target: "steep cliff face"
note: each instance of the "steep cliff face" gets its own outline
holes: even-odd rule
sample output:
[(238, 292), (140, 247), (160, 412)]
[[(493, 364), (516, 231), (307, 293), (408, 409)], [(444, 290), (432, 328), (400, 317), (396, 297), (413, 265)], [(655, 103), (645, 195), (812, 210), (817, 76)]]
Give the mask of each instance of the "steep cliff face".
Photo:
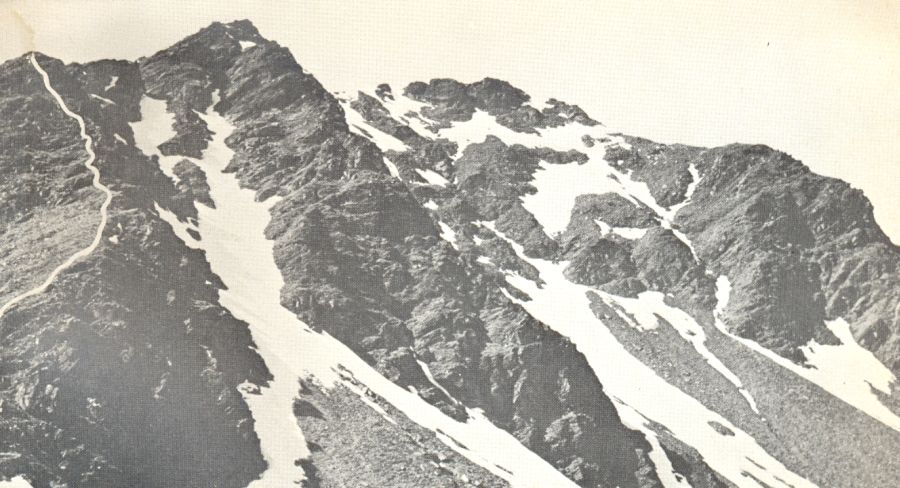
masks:
[[(245, 486), (264, 469), (250, 415), (236, 387), (243, 382), (263, 382), (267, 375), (266, 366), (252, 350), (247, 328), (218, 305), (216, 280), (202, 254), (185, 247), (154, 209), (154, 204), (190, 215), (193, 203), (178, 198), (177, 191), (156, 165), (127, 142), (132, 136), (126, 122), (141, 117), (137, 108), (142, 92), (137, 65), (109, 62), (64, 66), (60, 62), (40, 55), (36, 56), (69, 108), (86, 119), (102, 181), (115, 193), (99, 247), (59, 275), (48, 291), (16, 304), (0, 318), (0, 406), (0, 448), (5, 454), (0, 469), (6, 475), (25, 473), (34, 486), (191, 486), (201, 479), (212, 486)], [(17, 251), (37, 263), (43, 257), (67, 256), (90, 242), (99, 224), (99, 200), (82, 163), (86, 157), (75, 121), (65, 115), (50, 96), (26, 57), (8, 63), (2, 74), (24, 77), (25, 81), (10, 80), (4, 86), (21, 91), (7, 121), (22, 131), (3, 132), (3, 148), (12, 148), (24, 141), (36, 149), (17, 153), (35, 161), (25, 168), (11, 164), (3, 184), (16, 185), (22, 170), (35, 167), (20, 178), (45, 178), (43, 197), (13, 200), (18, 223), (34, 219), (38, 229), (62, 228), (61, 233), (31, 244), (13, 219), (7, 221), (4, 244), (30, 245)], [(40, 267), (3, 267), (31, 279), (13, 281), (7, 296), (22, 292), (49, 273), (46, 267), (60, 264), (51, 259)], [(74, 219), (65, 216), (76, 204), (85, 206)], [(113, 76), (122, 84), (103, 90)], [(13, 110), (19, 103), (34, 110)]]
[[(382, 376), (355, 377), (348, 358), (332, 367), (335, 384), (309, 374), (289, 378), (289, 408), (287, 427), (298, 427), (304, 448), (287, 454), (306, 486), (532, 486), (511, 466), (493, 465), (448, 433), (416, 418), (380, 381), (384, 379), (434, 406), (441, 421), (511, 436), (560, 479), (581, 487), (888, 486), (900, 471), (893, 454), (900, 441), (892, 372), (900, 373), (898, 250), (876, 226), (868, 200), (843, 182), (815, 175), (798, 161), (764, 146), (733, 145), (712, 149), (662, 144), (609, 131), (577, 106), (553, 99), (540, 104), (516, 86), (491, 78), (468, 84), (445, 78), (347, 95), (330, 93), (280, 45), (266, 39), (247, 21), (213, 24), (169, 48), (140, 60), (68, 64), (35, 55), (69, 110), (83, 117), (101, 180), (114, 193), (99, 245), (60, 273), (46, 291), (12, 305), (0, 318), (0, 477), (23, 475), (35, 486), (248, 486), (275, 468), (255, 405), (273, 383), (272, 362), (292, 362), (292, 352), (273, 358), (235, 307), (267, 316), (258, 303), (229, 303), (229, 285), (214, 270), (201, 215), (229, 203), (211, 179), (207, 155), (227, 157), (225, 173), (271, 208), (266, 232), (281, 279), (280, 303), (311, 337), (337, 340)], [(67, 257), (89, 245), (99, 226), (103, 195), (91, 182), (84, 140), (28, 60), (22, 57), (0, 66), (0, 199), (0, 306), (41, 282)], [(234, 127), (226, 139), (209, 121), (213, 114)], [(238, 242), (246, 222), (224, 222)], [(872, 371), (850, 371), (851, 364), (868, 364)]]

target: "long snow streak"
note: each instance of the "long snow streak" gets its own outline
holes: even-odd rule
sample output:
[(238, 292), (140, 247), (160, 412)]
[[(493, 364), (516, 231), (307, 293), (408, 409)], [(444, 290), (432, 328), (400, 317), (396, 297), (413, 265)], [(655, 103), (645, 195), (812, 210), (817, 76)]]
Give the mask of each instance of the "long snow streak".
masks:
[[(525, 255), (522, 246), (494, 228), (493, 223), (482, 223), (511, 245), (519, 257), (536, 268), (545, 284), (542, 288), (534, 282), (515, 274), (506, 274), (507, 283), (530, 296), (531, 300), (524, 301), (513, 298), (533, 316), (569, 338), (585, 356), (606, 391), (645, 416), (669, 429), (675, 437), (694, 447), (712, 468), (738, 486), (762, 486), (754, 480), (760, 480), (769, 487), (792, 488), (814, 488), (813, 483), (792, 472), (765, 451), (754, 438), (721, 416), (661, 378), (650, 368), (629, 353), (616, 339), (601, 320), (594, 316), (587, 295), (591, 288), (568, 281), (562, 274), (566, 264), (531, 258)], [(736, 435), (729, 437), (717, 434), (711, 426), (710, 421), (725, 425)]]
[(30, 56), (30, 63), (41, 76), (45, 87), (55, 100), (64, 113), (78, 123), (81, 137), (84, 141), (84, 148), (88, 155), (84, 164), (93, 174), (92, 185), (105, 193), (105, 198), (100, 208), (100, 222), (97, 228), (93, 241), (86, 247), (73, 254), (50, 273), (43, 283), (13, 298), (0, 307), (0, 318), (16, 304), (30, 297), (43, 293), (62, 272), (70, 267), (79, 260), (87, 256), (95, 250), (101, 241), (103, 232), (108, 220), (108, 208), (111, 202), (113, 195), (109, 188), (101, 183), (99, 170), (94, 166), (96, 155), (93, 149), (93, 139), (88, 135), (84, 118), (70, 110), (59, 93), (52, 87), (48, 73), (40, 66), (34, 54)]
[(254, 340), (274, 379), (258, 390), (252, 385), (245, 385), (245, 398), (254, 417), (263, 453), (270, 467), (252, 487), (287, 486), (305, 476), (294, 461), (310, 454), (292, 411), (293, 402), (299, 391), (299, 379), (310, 378), (327, 389), (342, 384), (384, 417), (388, 414), (376, 404), (366, 399), (361, 385), (366, 387), (420, 426), (433, 431), (438, 439), (471, 461), (518, 487), (531, 488), (576, 486), (572, 482), (506, 432), (498, 428), (476, 411), (469, 411), (470, 419), (464, 424), (450, 418), (415, 394), (400, 387), (384, 377), (346, 346), (329, 335), (313, 331), (292, 312), (281, 305), (280, 294), (284, 281), (273, 255), (274, 242), (266, 238), (264, 231), (271, 218), (270, 211), (277, 199), (257, 202), (255, 190), (241, 188), (235, 174), (223, 172), (234, 154), (223, 142), (233, 129), (226, 119), (211, 110), (206, 114), (200, 114), (214, 134), (213, 140), (197, 164), (205, 172), (216, 209), (198, 205), (198, 229), (203, 239), (185, 238), (184, 225), (170, 212), (160, 212), (189, 246), (204, 250), (212, 269), (227, 286), (220, 293), (220, 303), (236, 317), (247, 322)]

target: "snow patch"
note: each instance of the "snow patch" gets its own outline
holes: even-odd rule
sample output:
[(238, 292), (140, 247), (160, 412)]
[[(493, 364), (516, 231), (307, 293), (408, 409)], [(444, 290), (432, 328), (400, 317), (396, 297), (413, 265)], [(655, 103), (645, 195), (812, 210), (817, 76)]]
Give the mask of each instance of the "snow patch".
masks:
[(120, 77), (116, 76), (111, 76), (110, 82), (104, 87), (104, 91), (108, 91), (116, 85)]
[[(508, 294), (511, 299), (526, 309), (531, 315), (570, 339), (585, 356), (605, 391), (638, 411), (648, 419), (663, 425), (676, 437), (696, 449), (712, 469), (739, 486), (752, 486), (756, 483), (745, 474), (749, 474), (772, 487), (810, 488), (815, 484), (792, 472), (765, 451), (754, 438), (723, 417), (661, 378), (654, 371), (628, 352), (602, 322), (592, 313), (587, 292), (592, 290), (588, 287), (570, 282), (563, 275), (567, 262), (556, 263), (526, 256), (523, 247), (495, 229), (493, 225), (486, 223), (487, 227), (511, 244), (518, 256), (536, 268), (546, 285), (539, 287), (532, 281), (513, 274), (507, 274), (506, 281), (531, 297), (530, 301), (522, 301)], [(710, 425), (711, 420), (725, 426), (736, 434), (732, 437), (717, 435)]]
[[(293, 313), (281, 305), (280, 294), (284, 281), (273, 257), (274, 242), (266, 239), (264, 231), (271, 218), (270, 209), (277, 202), (276, 197), (259, 203), (253, 190), (241, 188), (234, 174), (223, 172), (234, 153), (223, 142), (233, 129), (227, 120), (214, 112), (201, 115), (215, 136), (197, 164), (205, 173), (216, 208), (198, 206), (198, 227), (203, 239), (197, 245), (204, 250), (212, 269), (227, 286), (220, 291), (220, 303), (236, 317), (248, 323), (254, 340), (274, 379), (262, 388), (247, 383), (241, 388), (253, 415), (262, 450), (269, 467), (250, 487), (283, 486), (304, 477), (302, 470), (294, 461), (309, 455), (305, 440), (293, 415), (292, 406), (299, 389), (298, 380), (310, 376), (325, 387), (357, 385), (355, 392), (359, 394), (363, 386), (392, 405), (414, 422), (432, 431), (452, 449), (517, 487), (538, 488), (549, 486), (576, 487), (573, 483), (506, 432), (498, 428), (476, 411), (469, 411), (470, 419), (465, 424), (446, 416), (440, 410), (385, 378), (346, 346), (326, 333), (314, 332)], [(385, 411), (369, 400), (367, 404), (383, 415)]]
[(458, 403), (454, 397), (441, 385), (437, 382), (432, 373), (428, 365), (420, 360), (416, 360), (428, 380), (434, 386), (440, 391), (448, 398), (455, 403)]
[(439, 206), (437, 204), (434, 200), (428, 200), (423, 206), (428, 209), (434, 211), (438, 210)]
[(457, 243), (456, 234), (454, 230), (447, 224), (441, 221), (438, 222), (438, 223), (441, 230), (440, 237), (444, 240), (450, 243), (454, 249), (459, 250), (459, 247)]
[(629, 240), (636, 240), (642, 238), (648, 230), (647, 228), (614, 227), (610, 226), (601, 220), (595, 218), (594, 222), (597, 224), (601, 231), (601, 235), (604, 236), (608, 235), (612, 233)]
[[(394, 100), (387, 99), (381, 101), (382, 105), (386, 108), (393, 119), (406, 124), (415, 132), (421, 136), (427, 138), (433, 138), (435, 134), (428, 129), (428, 119), (421, 114), (422, 108), (427, 105), (404, 96), (398, 92), (394, 94)], [(400, 83), (398, 84), (391, 84), (392, 87), (397, 86), (404, 86)], [(415, 113), (414, 117), (406, 116), (410, 113)], [(378, 97), (373, 94), (369, 94), (377, 99)]]
[(188, 231), (188, 229), (197, 230), (192, 226), (185, 222), (180, 221), (174, 213), (161, 207), (157, 202), (154, 202), (154, 208), (162, 220), (168, 223), (177, 237), (181, 240), (189, 247), (193, 249), (199, 248), (198, 242)]
[(23, 476), (17, 476), (5, 481), (0, 481), (0, 488), (32, 488), (32, 486)]
[(891, 371), (887, 368), (869, 351), (860, 346), (855, 340), (846, 321), (842, 319), (824, 322), (840, 341), (841, 345), (821, 345), (813, 341), (801, 348), (808, 360), (810, 367), (803, 367), (751, 340), (735, 335), (728, 331), (722, 319), (723, 314), (730, 298), (731, 284), (726, 275), (720, 275), (716, 281), (716, 297), (718, 301), (714, 312), (716, 327), (723, 333), (799, 376), (820, 387), (834, 396), (894, 430), (900, 431), (900, 417), (882, 403), (874, 389), (890, 395), (891, 386), (896, 379)]
[(239, 40), (238, 42), (241, 48), (242, 52), (245, 51), (250, 48), (257, 46), (257, 43), (252, 41), (245, 41)]
[(713, 353), (706, 346), (706, 334), (703, 328), (691, 315), (680, 309), (669, 305), (665, 303), (665, 295), (659, 292), (651, 291), (641, 292), (635, 299), (606, 294), (602, 295), (608, 300), (612, 300), (621, 305), (625, 311), (635, 317), (639, 324), (658, 323), (658, 318), (662, 318), (672, 326), (684, 340), (691, 344), (701, 357), (713, 368), (735, 386), (754, 412), (760, 414), (754, 398), (744, 386), (740, 378), (733, 372)]
[(132, 124), (132, 128), (136, 147), (149, 157), (158, 156), (160, 169), (177, 184), (180, 180), (174, 172), (175, 165), (184, 158), (180, 156), (164, 156), (159, 150), (158, 146), (171, 139), (177, 135), (174, 129), (175, 116), (167, 111), (165, 101), (144, 96), (140, 102), (141, 120)]
[(422, 178), (426, 180), (428, 184), (438, 186), (445, 187), (449, 184), (448, 180), (438, 173), (432, 170), (428, 169), (423, 169), (415, 168), (415, 170)]
[(90, 94), (90, 98), (91, 97), (98, 100), (99, 101), (104, 105), (115, 104), (115, 102), (107, 98), (94, 94)]
[(117, 141), (125, 145), (129, 144), (128, 143), (127, 140), (123, 138), (120, 134), (116, 133), (115, 132), (114, 136)]
[(368, 139), (374, 143), (383, 151), (392, 150), (400, 152), (406, 151), (409, 147), (403, 142), (393, 136), (386, 133), (376, 128), (368, 123), (361, 114), (352, 108), (349, 101), (342, 99), (338, 99), (341, 105), (345, 114), (346, 121), (351, 131)]
[(681, 474), (676, 471), (661, 445), (657, 435), (651, 428), (647, 419), (634, 409), (617, 398), (612, 398), (614, 403), (624, 425), (632, 429), (641, 431), (651, 446), (651, 450), (648, 454), (656, 469), (657, 474), (664, 488), (691, 488), (690, 484)]
[(401, 179), (398, 167), (389, 159), (387, 157), (383, 157), (383, 161), (388, 170), (390, 175), (396, 178)]

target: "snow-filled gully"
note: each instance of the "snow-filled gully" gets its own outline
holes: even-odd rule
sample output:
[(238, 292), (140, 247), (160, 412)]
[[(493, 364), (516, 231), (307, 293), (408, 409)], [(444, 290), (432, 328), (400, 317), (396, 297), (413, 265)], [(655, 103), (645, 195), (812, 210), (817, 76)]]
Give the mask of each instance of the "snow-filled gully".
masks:
[[(508, 284), (527, 294), (532, 300), (523, 301), (507, 295), (526, 309), (533, 316), (570, 339), (586, 357), (605, 390), (628, 408), (619, 408), (619, 414), (631, 427), (641, 429), (653, 445), (655, 435), (645, 424), (634, 425), (636, 414), (665, 426), (676, 437), (696, 449), (712, 469), (739, 486), (760, 486), (754, 478), (772, 487), (814, 487), (813, 483), (792, 472), (758, 445), (754, 438), (718, 414), (658, 376), (654, 371), (629, 353), (602, 322), (592, 312), (587, 294), (592, 288), (567, 281), (563, 274), (566, 264), (531, 258), (525, 255), (522, 246), (494, 228), (491, 223), (481, 223), (510, 244), (519, 257), (538, 269), (541, 278), (546, 284), (540, 287), (532, 281), (515, 274), (506, 274)], [(725, 436), (717, 433), (709, 422), (715, 422), (725, 426), (733, 432), (735, 436)], [(661, 479), (666, 477), (664, 466), (657, 464)]]
[(94, 164), (96, 160), (96, 155), (93, 148), (93, 138), (88, 135), (84, 119), (79, 115), (71, 111), (64, 101), (61, 95), (53, 88), (48, 74), (39, 64), (35, 55), (31, 54), (30, 61), (35, 70), (40, 74), (45, 88), (52, 96), (62, 111), (77, 122), (80, 130), (80, 136), (84, 142), (84, 149), (88, 156), (84, 164), (92, 173), (92, 185), (106, 195), (100, 207), (99, 212), (100, 220), (93, 239), (89, 245), (68, 257), (65, 261), (54, 269), (41, 284), (12, 298), (0, 307), (0, 318), (4, 315), (7, 311), (21, 301), (44, 292), (62, 272), (69, 268), (79, 260), (91, 254), (99, 245), (108, 220), (108, 208), (112, 200), (113, 195), (110, 189), (100, 182), (100, 171)]
[[(499, 124), (487, 113), (476, 111), (471, 120), (441, 129), (437, 135), (458, 143), (460, 152), (469, 144), (482, 142), (488, 134), (495, 135), (508, 144), (521, 144), (527, 147), (547, 147), (561, 151), (577, 148), (589, 156), (588, 163), (552, 164), (542, 161), (532, 183), (539, 191), (522, 197), (523, 205), (551, 236), (566, 229), (576, 197), (580, 194), (613, 192), (656, 213), (662, 227), (668, 229), (690, 249), (696, 262), (701, 261), (690, 239), (672, 224), (679, 210), (690, 203), (702, 176), (693, 164), (688, 169), (693, 178), (681, 203), (666, 208), (658, 204), (645, 183), (635, 181), (605, 161), (605, 149), (612, 145), (628, 146), (624, 139), (601, 126), (589, 127), (575, 123), (530, 134), (516, 132)], [(856, 343), (845, 321), (837, 320), (825, 323), (843, 343), (838, 346), (822, 346), (813, 342), (803, 348), (811, 368), (805, 368), (783, 358), (754, 342), (729, 334), (720, 317), (730, 288), (724, 275), (717, 283), (719, 305), (715, 312), (715, 325), (719, 331), (894, 429), (900, 430), (900, 418), (881, 403), (874, 390), (888, 394), (896, 377), (869, 352)], [(587, 351), (618, 349), (615, 363), (640, 364), (642, 375), (667, 386), (662, 390), (674, 394), (698, 413), (711, 419), (719, 416), (670, 385), (625, 351), (605, 327), (584, 326), (591, 331), (582, 331), (571, 324), (596, 322), (586, 303), (571, 321), (554, 314), (576, 313), (572, 310), (560, 311), (557, 303), (568, 303), (573, 296), (582, 297), (587, 289), (562, 278), (563, 263), (542, 262), (542, 277), (555, 276), (565, 293), (558, 290), (557, 302), (536, 300), (522, 304), (537, 317), (545, 317), (547, 323), (572, 339)], [(592, 290), (605, 300), (617, 304), (616, 310), (624, 309), (641, 323), (626, 320), (640, 328), (653, 327), (657, 320), (654, 313), (665, 319), (717, 371), (733, 384), (754, 411), (759, 414), (755, 400), (739, 378), (706, 347), (706, 332), (689, 314), (666, 304), (661, 294), (643, 293), (634, 301)], [(809, 486), (810, 482), (785, 471), (778, 461), (773, 459), (749, 436), (742, 433), (725, 450), (748, 452), (755, 456), (723, 455), (701, 437), (692, 445), (704, 454), (711, 466), (742, 486), (757, 483), (737, 470), (737, 466), (748, 467), (747, 472), (774, 486), (785, 486), (784, 480), (798, 479), (798, 486)], [(616, 388), (634, 388), (639, 382), (631, 380), (631, 385), (616, 378), (598, 374), (608, 391), (613, 395), (621, 417), (631, 426), (642, 430), (654, 447), (658, 444), (655, 433), (643, 424), (644, 414), (671, 429), (664, 412), (652, 415), (660, 400), (622, 393)], [(404, 121), (423, 136), (430, 137), (422, 119), (406, 115), (411, 112), (421, 113), (422, 104), (398, 95), (396, 100), (385, 100), (384, 105), (396, 119)], [(614, 228), (601, 221), (596, 221), (602, 234), (615, 233), (630, 240), (643, 236), (643, 229)], [(671, 478), (667, 472), (667, 462), (657, 457), (653, 460), (666, 487), (681, 486), (683, 480)], [(781, 476), (759, 477), (759, 458), (768, 459), (769, 466)], [(530, 281), (507, 271), (508, 282), (528, 288)], [(619, 365), (610, 368), (608, 359), (602, 371), (631, 371)], [(541, 297), (554, 296), (554, 290), (534, 289)], [(582, 147), (582, 136), (589, 136), (595, 143), (590, 147)], [(848, 377), (847, 371), (866, 371), (857, 377)], [(698, 424), (694, 431), (701, 432), (706, 428)], [(671, 419), (677, 427), (682, 421)]]
[[(228, 120), (210, 109), (202, 117), (215, 135), (200, 160), (195, 161), (205, 173), (216, 209), (198, 205), (197, 229), (203, 238), (197, 242), (185, 232), (187, 225), (168, 212), (159, 212), (188, 246), (203, 250), (213, 270), (227, 286), (220, 293), (220, 303), (237, 318), (247, 322), (258, 351), (275, 379), (260, 388), (247, 384), (242, 390), (256, 423), (255, 427), (268, 468), (251, 487), (284, 487), (303, 479), (305, 474), (295, 461), (309, 455), (305, 439), (294, 417), (292, 407), (301, 378), (312, 377), (325, 388), (343, 385), (366, 401), (364, 392), (353, 383), (364, 385), (414, 422), (431, 431), (450, 448), (517, 487), (534, 488), (576, 486), (572, 482), (506, 432), (498, 428), (476, 411), (469, 411), (470, 419), (464, 423), (453, 420), (412, 392), (404, 389), (385, 378), (343, 344), (327, 334), (313, 331), (280, 303), (280, 290), (285, 283), (273, 257), (273, 241), (267, 240), (264, 231), (270, 220), (270, 209), (277, 201), (275, 197), (257, 203), (255, 190), (241, 188), (234, 174), (222, 172), (234, 154), (223, 142), (233, 129)], [(165, 141), (173, 121), (170, 113), (152, 111), (144, 115), (166, 118), (134, 125), (136, 136), (155, 147)], [(388, 415), (373, 402), (365, 402), (380, 414)], [(156, 133), (136, 134), (155, 127)]]
[[(565, 284), (556, 290), (551, 286), (530, 291), (523, 283), (533, 283), (514, 273), (507, 273), (508, 282), (532, 295), (533, 301), (521, 304), (535, 316), (571, 339), (596, 360), (591, 364), (597, 369), (596, 351), (615, 351), (600, 368), (604, 373), (630, 371), (639, 366), (642, 379), (615, 377), (619, 374), (597, 374), (601, 381), (614, 398), (618, 412), (627, 426), (641, 430), (654, 448), (651, 454), (659, 476), (667, 488), (684, 486), (686, 482), (672, 471), (670, 463), (661, 449), (655, 433), (645, 422), (648, 417), (676, 432), (671, 423), (687, 435), (679, 436), (701, 452), (713, 468), (740, 486), (757, 484), (747, 473), (774, 486), (785, 486), (783, 480), (796, 479), (794, 486), (813, 486), (810, 482), (792, 473), (760, 447), (752, 437), (742, 432), (737, 438), (725, 439), (714, 431), (707, 421), (712, 420), (724, 425), (732, 424), (656, 375), (654, 371), (632, 356), (604, 326), (584, 325), (598, 321), (591, 311), (585, 293), (589, 289), (569, 282), (561, 275), (566, 263), (545, 263), (541, 275), (556, 273), (557, 282)], [(685, 235), (673, 227), (674, 215), (689, 203), (700, 180), (700, 175), (695, 166), (688, 167), (693, 179), (687, 190), (684, 201), (669, 208), (660, 207), (645, 183), (637, 182), (608, 164), (603, 157), (608, 146), (615, 144), (627, 146), (622, 137), (614, 135), (601, 126), (591, 127), (572, 124), (531, 134), (519, 133), (498, 124), (494, 118), (478, 110), (470, 121), (439, 130), (438, 136), (457, 142), (460, 152), (469, 144), (480, 142), (489, 134), (499, 137), (507, 144), (521, 144), (527, 147), (547, 147), (564, 152), (580, 146), (585, 133), (597, 142), (591, 147), (580, 147), (590, 157), (587, 163), (552, 164), (542, 161), (532, 184), (539, 190), (522, 198), (523, 206), (539, 221), (549, 235), (564, 231), (576, 198), (580, 194), (612, 192), (654, 211), (665, 228), (669, 229), (690, 248), (694, 258), (698, 259), (692, 244)], [(632, 315), (645, 318), (640, 324), (657, 324), (656, 313), (667, 321), (717, 371), (733, 384), (754, 412), (758, 412), (755, 400), (739, 378), (707, 348), (705, 331), (691, 316), (664, 303), (662, 294), (643, 293), (631, 304), (625, 299), (593, 290), (607, 300), (614, 301)], [(583, 307), (564, 307), (580, 309), (576, 320), (571, 317), (553, 317), (559, 303), (569, 303), (574, 296), (585, 299)], [(640, 229), (616, 229), (597, 221), (602, 233), (616, 232), (627, 238), (640, 238), (643, 234)], [(401, 101), (389, 101), (384, 104), (392, 114), (415, 108)], [(551, 298), (544, 302), (536, 300), (532, 291), (538, 291)], [(577, 341), (579, 334), (585, 334), (586, 343)], [(683, 405), (686, 409), (672, 408), (673, 404)], [(518, 252), (522, 248), (511, 241)], [(656, 384), (665, 385), (657, 392)], [(534, 263), (520, 252), (520, 257)], [(694, 417), (692, 422), (680, 417)]]

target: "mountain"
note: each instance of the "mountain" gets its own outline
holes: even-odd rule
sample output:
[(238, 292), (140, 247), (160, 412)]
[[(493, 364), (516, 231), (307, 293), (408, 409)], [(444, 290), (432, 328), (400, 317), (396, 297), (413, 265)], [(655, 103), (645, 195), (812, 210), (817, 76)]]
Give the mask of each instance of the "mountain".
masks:
[(535, 101), (523, 90), (491, 77), (470, 84), (444, 79), (373, 87), (354, 94), (330, 93), (279, 43), (265, 39), (248, 20), (210, 26), (164, 50), (140, 60), (67, 64), (35, 52), (0, 65), (0, 196), (0, 283), (0, 480), (0, 486), (105, 487), (385, 486), (396, 487), (891, 487), (900, 479), (900, 406), (895, 379), (900, 370), (900, 252), (878, 227), (864, 195), (843, 182), (814, 174), (799, 161), (766, 146), (736, 144), (714, 148), (666, 145), (612, 131), (578, 107), (558, 100)]

